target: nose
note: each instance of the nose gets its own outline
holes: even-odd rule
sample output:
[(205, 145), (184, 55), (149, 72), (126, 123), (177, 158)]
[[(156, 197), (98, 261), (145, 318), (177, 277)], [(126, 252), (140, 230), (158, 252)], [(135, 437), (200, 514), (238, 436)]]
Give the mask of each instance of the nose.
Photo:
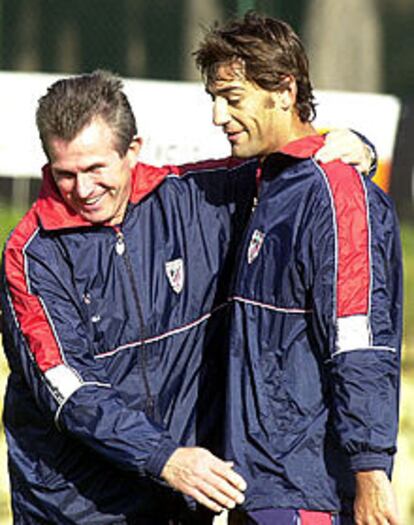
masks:
[(94, 187), (93, 179), (90, 173), (84, 172), (78, 172), (76, 179), (76, 190), (79, 198), (84, 199), (88, 197), (93, 193)]
[(213, 121), (214, 125), (219, 126), (224, 126), (230, 121), (231, 117), (229, 112), (227, 100), (223, 97), (217, 97), (213, 103)]

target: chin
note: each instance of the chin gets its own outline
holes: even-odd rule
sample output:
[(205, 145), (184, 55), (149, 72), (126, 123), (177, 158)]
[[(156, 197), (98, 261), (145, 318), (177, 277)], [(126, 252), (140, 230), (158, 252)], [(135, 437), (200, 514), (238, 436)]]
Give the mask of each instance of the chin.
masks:
[(232, 152), (232, 156), (237, 158), (244, 159), (255, 157), (259, 155), (259, 152), (249, 148), (246, 144), (244, 148), (242, 145), (234, 145), (231, 150)]
[(87, 221), (93, 224), (98, 224), (106, 222), (111, 218), (105, 215), (96, 213), (96, 214), (90, 213), (92, 214), (81, 214), (82, 218)]
[(249, 158), (255, 155), (253, 155), (247, 152), (241, 150), (241, 151), (236, 149), (232, 149), (232, 156), (240, 159)]

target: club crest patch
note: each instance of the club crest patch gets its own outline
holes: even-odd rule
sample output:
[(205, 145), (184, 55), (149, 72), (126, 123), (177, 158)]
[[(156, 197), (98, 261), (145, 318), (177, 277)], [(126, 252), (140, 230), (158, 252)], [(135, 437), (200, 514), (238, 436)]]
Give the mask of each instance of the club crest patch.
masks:
[(184, 283), (184, 264), (182, 258), (177, 258), (179, 259), (172, 260), (165, 263), (165, 268), (167, 277), (170, 284), (175, 293), (179, 293), (182, 291)]
[(265, 235), (264, 233), (256, 229), (253, 233), (249, 244), (247, 256), (248, 264), (250, 264), (255, 260), (259, 253), (264, 241)]

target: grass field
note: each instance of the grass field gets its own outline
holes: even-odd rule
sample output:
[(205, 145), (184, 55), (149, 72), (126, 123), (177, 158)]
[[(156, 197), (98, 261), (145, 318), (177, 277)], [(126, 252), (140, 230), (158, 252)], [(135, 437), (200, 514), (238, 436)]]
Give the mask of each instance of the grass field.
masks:
[[(405, 316), (404, 323), (405, 328), (403, 352), (403, 373), (400, 432), (395, 472), (393, 481), (397, 495), (402, 519), (401, 523), (405, 525), (414, 523), (414, 419), (412, 415), (414, 411), (414, 225), (402, 224), (402, 239), (404, 259)], [(0, 424), (0, 525), (11, 525), (11, 521), (6, 460), (6, 450), (2, 426)], [(10, 230), (22, 213), (18, 211), (11, 213), (0, 205), (0, 246), (2, 246)], [(2, 406), (2, 402), (7, 373), (7, 365), (0, 347), (0, 410)], [(219, 523), (225, 523), (222, 518)]]
[(0, 248), (2, 248), (6, 239), (12, 228), (16, 225), (18, 221), (22, 216), (24, 212), (23, 210), (15, 209), (11, 209), (1, 204), (0, 200)]
[[(401, 237), (403, 250), (404, 270), (404, 335), (407, 348), (407, 354), (404, 356), (406, 364), (414, 367), (414, 225), (403, 224), (401, 230)], [(408, 351), (408, 346), (413, 351), (411, 352)]]

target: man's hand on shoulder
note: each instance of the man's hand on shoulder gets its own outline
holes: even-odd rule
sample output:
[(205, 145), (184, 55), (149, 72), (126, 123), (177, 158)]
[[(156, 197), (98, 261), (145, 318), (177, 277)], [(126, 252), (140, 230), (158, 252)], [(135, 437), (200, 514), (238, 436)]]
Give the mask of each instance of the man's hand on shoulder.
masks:
[(395, 498), (391, 484), (385, 472), (381, 470), (375, 470), (371, 471), (362, 471), (356, 473), (356, 496), (354, 506), (354, 517), (356, 525), (402, 525), (398, 517), (398, 513)]
[(183, 447), (176, 450), (171, 456), (163, 468), (161, 476), (170, 486), (192, 497), (201, 504), (216, 512), (233, 508), (244, 501), (243, 493), (246, 488), (246, 484), (242, 477), (234, 471), (232, 462), (228, 462), (221, 460), (205, 449), (197, 447)]
[(324, 146), (316, 153), (315, 158), (322, 163), (326, 163), (338, 159), (342, 160), (344, 163), (352, 165), (362, 174), (369, 174), (375, 160), (375, 155), (371, 148), (355, 133), (347, 129), (340, 129), (329, 132), (326, 136)]

